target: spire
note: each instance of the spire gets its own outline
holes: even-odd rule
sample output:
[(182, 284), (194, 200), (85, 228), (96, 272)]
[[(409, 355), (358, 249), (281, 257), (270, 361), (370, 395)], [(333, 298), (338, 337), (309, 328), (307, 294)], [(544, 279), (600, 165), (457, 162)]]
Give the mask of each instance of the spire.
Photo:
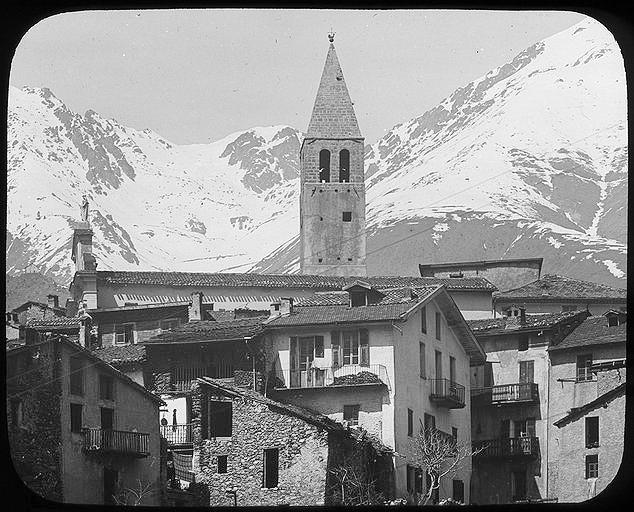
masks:
[(330, 43), (328, 52), (307, 132), (306, 138), (362, 138), (353, 107), (333, 43), (335, 34), (331, 31), (328, 35)]

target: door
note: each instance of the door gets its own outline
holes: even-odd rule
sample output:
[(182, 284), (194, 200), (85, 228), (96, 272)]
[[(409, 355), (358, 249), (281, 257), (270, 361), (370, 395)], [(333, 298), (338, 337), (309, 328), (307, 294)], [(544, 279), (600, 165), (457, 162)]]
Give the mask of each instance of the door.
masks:
[(112, 505), (116, 504), (115, 498), (117, 481), (118, 477), (118, 472), (115, 470), (104, 468), (103, 473), (103, 498), (104, 504), (108, 505)]
[(512, 500), (522, 500), (526, 499), (527, 490), (526, 479), (526, 470), (522, 470), (518, 471), (512, 471)]
[(530, 360), (531, 361), (519, 361), (519, 380), (520, 384), (518, 387), (518, 399), (525, 400), (530, 400), (531, 396), (531, 388), (530, 384), (534, 382), (534, 361)]
[(101, 424), (102, 446), (103, 449), (107, 449), (112, 448), (113, 438), (114, 416), (114, 409), (102, 407), (101, 410)]

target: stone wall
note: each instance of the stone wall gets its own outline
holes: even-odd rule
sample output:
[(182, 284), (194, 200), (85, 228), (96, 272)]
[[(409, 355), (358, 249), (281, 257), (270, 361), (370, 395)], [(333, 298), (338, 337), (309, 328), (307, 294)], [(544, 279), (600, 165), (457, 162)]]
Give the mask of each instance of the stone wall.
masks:
[[(61, 388), (59, 379), (54, 378), (61, 372), (58, 357), (51, 344), (38, 347), (30, 347), (7, 354), (7, 410), (9, 447), (16, 472), (25, 484), (36, 493), (50, 500), (61, 502), (63, 498), (63, 493), (60, 462), (60, 444), (61, 440), (60, 419), (60, 402)], [(20, 425), (13, 425), (11, 414), (12, 401), (21, 400), (22, 420)]]
[[(324, 430), (280, 411), (273, 410), (266, 405), (248, 399), (232, 398), (233, 408), (232, 438), (202, 439), (202, 429), (206, 428), (205, 421), (200, 418), (201, 402), (212, 395), (196, 386), (192, 394), (192, 420), (194, 432), (194, 470), (197, 482), (207, 484), (209, 491), (209, 506), (233, 506), (233, 496), (226, 494), (226, 488), (237, 487), (237, 506), (260, 505), (323, 505), (325, 500), (328, 453), (328, 433)], [(262, 488), (263, 478), (263, 450), (267, 448), (279, 448), (279, 483), (277, 487), (269, 489)], [(217, 455), (228, 455), (227, 473), (219, 474), (217, 470)], [(218, 398), (229, 398), (220, 394)]]

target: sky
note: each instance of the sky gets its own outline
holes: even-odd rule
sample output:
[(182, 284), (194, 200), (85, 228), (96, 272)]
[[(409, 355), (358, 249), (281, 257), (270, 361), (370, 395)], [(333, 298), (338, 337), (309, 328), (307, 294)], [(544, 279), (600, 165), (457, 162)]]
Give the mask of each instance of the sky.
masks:
[(11, 86), (47, 87), (70, 109), (81, 114), (90, 109), (125, 126), (141, 130), (149, 128), (175, 144), (207, 143), (255, 126), (290, 125), (304, 131), (307, 127), (328, 48), (327, 33), (335, 31), (335, 45), (365, 142), (371, 144), (397, 124), (423, 114), (454, 91), (507, 62), (526, 47), (586, 19), (584, 14), (560, 11), (394, 10), (331, 10), (182, 9), (171, 10), (90, 11), (63, 13), (40, 21), (25, 34), (15, 51), (10, 73)]

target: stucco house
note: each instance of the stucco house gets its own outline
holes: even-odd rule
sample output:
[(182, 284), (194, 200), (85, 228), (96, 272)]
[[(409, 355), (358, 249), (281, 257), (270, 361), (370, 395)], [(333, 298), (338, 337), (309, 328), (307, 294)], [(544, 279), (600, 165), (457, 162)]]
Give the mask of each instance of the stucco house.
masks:
[(551, 364), (550, 389), (550, 410), (548, 458), (549, 462), (548, 475), (550, 492), (561, 502), (576, 502), (586, 500), (601, 492), (612, 480), (619, 470), (623, 455), (625, 427), (626, 338), (627, 315), (619, 311), (611, 311), (603, 315), (589, 317), (560, 343), (548, 349)]
[(57, 502), (87, 504), (109, 504), (125, 500), (126, 489), (137, 488), (139, 479), (148, 489), (141, 502), (148, 505), (159, 505), (161, 498), (161, 465), (158, 417), (161, 400), (77, 343), (61, 335), (53, 335), (47, 339), (35, 341), (7, 351), (7, 411), (10, 451), (17, 473), (29, 488), (46, 498)]
[(507, 503), (529, 499), (534, 500), (550, 499), (553, 495), (547, 484), (547, 455), (549, 420), (552, 416), (551, 374), (548, 347), (561, 341), (590, 314), (586, 311), (528, 315), (522, 310), (520, 316), (504, 316), (493, 319), (468, 321), (471, 328), (486, 354), (486, 364), (472, 368), (471, 381), (471, 425), (474, 448), (485, 448), (474, 459), (472, 484), (473, 500), (479, 504)]

